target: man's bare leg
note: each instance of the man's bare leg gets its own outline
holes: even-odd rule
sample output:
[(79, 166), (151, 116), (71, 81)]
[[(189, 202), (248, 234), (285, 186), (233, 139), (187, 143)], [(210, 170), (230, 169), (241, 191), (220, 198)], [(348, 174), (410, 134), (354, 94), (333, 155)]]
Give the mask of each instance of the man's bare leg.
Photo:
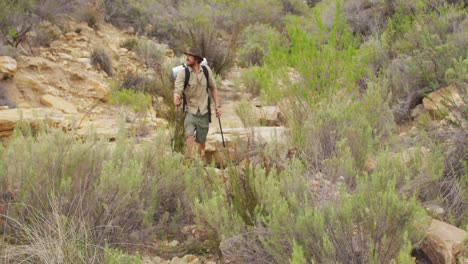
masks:
[(186, 139), (186, 147), (185, 158), (192, 159), (193, 151), (193, 147), (195, 143), (195, 141), (194, 137), (190, 136), (189, 135)]
[(198, 147), (198, 153), (200, 156), (200, 157), (204, 156), (201, 154), (204, 154), (205, 144), (199, 144)]

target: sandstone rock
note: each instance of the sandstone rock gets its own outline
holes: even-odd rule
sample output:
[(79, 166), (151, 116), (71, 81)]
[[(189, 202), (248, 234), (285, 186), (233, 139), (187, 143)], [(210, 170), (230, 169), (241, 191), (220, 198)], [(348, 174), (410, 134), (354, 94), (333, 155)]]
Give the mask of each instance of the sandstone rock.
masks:
[(173, 257), (171, 260), (170, 264), (186, 264), (184, 260), (178, 257)]
[(173, 247), (175, 247), (179, 245), (179, 242), (176, 240), (171, 241), (169, 244), (168, 242), (168, 246)]
[(91, 59), (87, 58), (78, 58), (77, 61), (83, 64), (87, 65), (91, 65)]
[(420, 115), (425, 111), (424, 106), (423, 104), (420, 104), (416, 106), (411, 112), (411, 117), (414, 118), (415, 118)]
[(108, 100), (108, 96), (110, 93), (110, 89), (107, 84), (103, 83), (91, 78), (86, 78), (86, 76), (84, 76), (85, 80), (78, 82), (80, 83), (82, 88), (84, 88), (80, 91), (87, 97), (90, 97), (98, 99), (104, 102)]
[(366, 158), (364, 162), (364, 169), (368, 172), (370, 172), (374, 170), (375, 166), (375, 158), (369, 155), (367, 156), (366, 157)]
[(64, 119), (63, 115), (59, 112), (55, 110), (51, 109), (43, 108), (36, 108), (34, 109), (9, 109), (0, 111), (0, 136), (8, 136), (12, 135), (13, 131), (17, 124), (21, 121), (28, 123), (33, 129), (37, 128), (40, 122), (44, 122), (49, 125), (54, 126), (58, 126)]
[(455, 84), (449, 86), (436, 91), (431, 93), (425, 98), (423, 99), (423, 103), (425, 110), (429, 112), (433, 117), (439, 118), (444, 116), (448, 114), (448, 109), (455, 106), (458, 107), (464, 105), (464, 101), (460, 95)]
[(183, 257), (184, 263), (189, 264), (200, 264), (200, 262), (198, 258), (199, 257), (197, 257), (193, 255), (187, 255)]
[(152, 258), (149, 256), (143, 256), (142, 259), (143, 263), (146, 264), (169, 264), (169, 261), (163, 259), (157, 256)]
[(213, 160), (218, 164), (224, 160), (224, 154), (225, 150), (229, 151), (232, 160), (243, 160), (247, 154), (238, 151), (238, 149), (246, 148), (247, 145), (251, 146), (254, 141), (257, 144), (263, 144), (276, 141), (279, 142), (285, 142), (286, 138), (286, 127), (254, 127), (252, 128), (223, 128), (223, 132), (226, 148), (223, 147), (222, 136), (219, 131), (210, 131), (206, 143), (205, 154), (208, 162)]
[(21, 108), (26, 109), (32, 108), (30, 104), (26, 102), (20, 102), (22, 103), (18, 103), (16, 106), (17, 108)]
[(430, 213), (430, 215), (434, 217), (441, 216), (445, 213), (445, 210), (441, 207), (437, 205), (428, 205), (430, 206), (426, 206), (426, 210)]
[(463, 259), (464, 242), (468, 237), (468, 232), (443, 222), (433, 219), (427, 233), (426, 241), (421, 246), (422, 251), (426, 254), (433, 264), (448, 264), (463, 263)]
[(223, 80), (221, 83), (222, 86), (228, 88), (232, 88), (234, 87), (234, 83), (232, 81), (228, 80)]
[(44, 106), (55, 108), (60, 110), (65, 113), (72, 114), (77, 114), (78, 112), (75, 106), (69, 102), (59, 97), (58, 97), (51, 95), (47, 94), (42, 96), (40, 100), (42, 104), (46, 105)]
[(68, 54), (64, 53), (58, 53), (58, 57), (59, 55), (60, 59), (65, 60), (73, 60), (74, 58), (74, 57)]
[(14, 76), (17, 70), (17, 62), (13, 58), (6, 56), (0, 56), (0, 79), (6, 79)]
[(69, 32), (65, 34), (64, 37), (66, 40), (71, 40), (76, 37), (78, 36), (78, 34), (74, 32)]
[(272, 126), (279, 126), (284, 124), (285, 120), (278, 107), (276, 106), (265, 106), (261, 107), (257, 107), (255, 111), (261, 125)]
[(152, 263), (157, 264), (169, 264), (169, 261), (163, 259), (157, 256), (153, 258)]
[(21, 68), (28, 69), (35, 71), (43, 72), (52, 70), (55, 68), (57, 68), (56, 64), (49, 60), (45, 58), (39, 57), (25, 57), (22, 61)]
[(84, 137), (89, 136), (95, 134), (101, 137), (109, 139), (115, 139), (118, 135), (121, 127), (120, 122), (116, 119), (112, 117), (102, 117), (97, 119), (83, 122), (77, 132), (78, 135)]

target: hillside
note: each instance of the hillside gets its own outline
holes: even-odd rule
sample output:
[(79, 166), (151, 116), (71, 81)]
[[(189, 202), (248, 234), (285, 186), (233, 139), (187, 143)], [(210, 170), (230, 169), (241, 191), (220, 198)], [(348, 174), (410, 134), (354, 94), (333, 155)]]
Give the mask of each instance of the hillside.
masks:
[[(467, 109), (468, 67), (467, 12), (464, 1), (384, 1), (338, 0), (308, 1), (291, 0), (219, 1), (105, 1), (20, 0), (0, 3), (0, 134), (3, 144), (0, 153), (0, 257), (6, 263), (431, 263), (467, 263), (468, 190), (467, 163)], [(204, 155), (188, 161), (184, 156), (183, 123), (172, 102), (173, 78), (170, 69), (186, 61), (182, 52), (190, 45), (201, 49), (214, 73), (224, 115), (211, 123)]]

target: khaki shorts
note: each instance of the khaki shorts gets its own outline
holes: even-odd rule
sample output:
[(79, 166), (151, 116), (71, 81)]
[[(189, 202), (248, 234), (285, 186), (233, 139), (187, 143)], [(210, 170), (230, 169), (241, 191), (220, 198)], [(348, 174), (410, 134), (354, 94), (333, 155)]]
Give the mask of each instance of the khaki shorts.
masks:
[(200, 144), (205, 144), (208, 132), (209, 126), (209, 114), (207, 113), (203, 115), (198, 114), (196, 115), (190, 113), (186, 113), (185, 120), (184, 119), (185, 135), (186, 137), (190, 136), (194, 137), (196, 142)]

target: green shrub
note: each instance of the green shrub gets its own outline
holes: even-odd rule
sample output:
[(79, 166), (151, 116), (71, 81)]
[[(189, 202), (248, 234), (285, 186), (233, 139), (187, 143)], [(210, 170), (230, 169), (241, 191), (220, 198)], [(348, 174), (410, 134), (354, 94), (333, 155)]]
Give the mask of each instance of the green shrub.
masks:
[(392, 2), (374, 1), (353, 0), (351, 1), (345, 1), (344, 3), (343, 14), (352, 30), (355, 33), (366, 35), (371, 35), (382, 30), (385, 26), (387, 15), (392, 12)]
[(130, 51), (137, 51), (138, 47), (138, 39), (134, 38), (130, 38), (121, 43), (120, 46), (121, 48), (125, 48)]
[(248, 92), (255, 96), (259, 96), (261, 92), (262, 88), (262, 83), (264, 83), (263, 78), (265, 78), (265, 71), (264, 71), (260, 68), (255, 66), (245, 69), (241, 74), (240, 81), (245, 88), (245, 92)]
[(359, 176), (355, 192), (350, 196), (343, 190), (338, 200), (327, 202), (322, 208), (317, 206), (313, 191), (308, 183), (306, 167), (296, 160), (288, 164), (284, 171), (278, 172), (274, 170), (267, 174), (262, 168), (248, 164), (244, 171), (234, 169), (224, 187), (213, 193), (207, 193), (207, 199), (196, 204), (198, 217), (204, 225), (217, 232), (217, 237), (222, 238), (221, 249), (226, 260), (244, 263), (253, 263), (261, 259), (276, 263), (287, 263), (293, 254), (293, 259), (313, 260), (317, 263), (386, 263), (401, 256), (410, 255), (411, 247), (406, 247), (407, 243), (414, 245), (420, 242), (425, 229), (426, 218), (424, 212), (412, 194), (402, 194), (397, 186), (397, 180), (390, 171), (380, 171), (368, 176)]
[(48, 263), (54, 263), (63, 262), (72, 263), (76, 262), (85, 263), (101, 263), (102, 257), (102, 251), (94, 239), (93, 233), (86, 222), (78, 220), (72, 217), (67, 217), (60, 212), (61, 208), (64, 204), (54, 197), (50, 197), (48, 202), (51, 206), (51, 211), (41, 211), (23, 204), (11, 204), (15, 207), (23, 207), (28, 213), (28, 217), (11, 218), (7, 216), (5, 222), (9, 224), (14, 230), (15, 245), (11, 245), (3, 248), (0, 244), (1, 251), (0, 256), (5, 263), (23, 262)]
[[(181, 226), (193, 222), (190, 205), (199, 194), (203, 186), (202, 182), (206, 180), (205, 171), (198, 166), (188, 168), (182, 164), (183, 156), (177, 154), (169, 155), (168, 136), (166, 132), (159, 131), (151, 144), (135, 145), (133, 139), (126, 139), (125, 132), (111, 145), (105, 141), (100, 141), (93, 137), (83, 139), (83, 141), (75, 141), (73, 133), (69, 134), (53, 130), (49, 132), (36, 132), (36, 137), (22, 135), (17, 131), (8, 148), (0, 150), (0, 185), (2, 194), (10, 192), (14, 194), (14, 204), (10, 204), (6, 217), (17, 220), (7, 223), (2, 232), (20, 240), (20, 233), (16, 233), (16, 224), (26, 225), (38, 217), (36, 211), (49, 217), (48, 212), (57, 212), (51, 215), (63, 217), (87, 227), (88, 242), (92, 245), (104, 245), (104, 240), (111, 245), (117, 242), (136, 242), (149, 237), (156, 232), (161, 236), (182, 237)], [(28, 152), (20, 157), (17, 153)], [(50, 201), (57, 201), (57, 207)]]
[(32, 38), (32, 42), (33, 46), (38, 46), (49, 47), (52, 42), (60, 37), (62, 33), (59, 27), (50, 23), (51, 22), (42, 22), (34, 28), (35, 36)]
[(468, 215), (464, 208), (466, 208), (468, 196), (468, 181), (466, 176), (467, 168), (467, 147), (464, 139), (467, 135), (466, 131), (459, 127), (448, 130), (429, 127), (429, 134), (434, 142), (440, 147), (440, 151), (443, 155), (443, 163), (441, 176), (435, 184), (428, 185), (427, 189), (421, 189), (421, 200), (424, 202), (432, 202), (441, 206), (445, 209), (446, 214), (442, 216), (442, 220), (448, 221), (455, 225), (463, 227), (468, 223)]
[(127, 106), (135, 112), (137, 113), (147, 111), (151, 105), (151, 97), (143, 92), (137, 91), (130, 89), (123, 89), (112, 92), (110, 102), (112, 104), (119, 104)]
[(36, 0), (33, 1), (34, 5), (33, 13), (39, 17), (40, 19), (48, 21), (55, 24), (55, 23), (59, 24), (62, 20), (68, 16), (73, 16), (75, 13), (77, 8), (82, 7), (83, 1), (77, 0)]
[(112, 63), (111, 58), (107, 51), (102, 48), (101, 48), (95, 47), (97, 48), (94, 48), (92, 53), (91, 56), (91, 61), (92, 65), (96, 66), (100, 69), (107, 73), (107, 75), (112, 76)]
[(141, 60), (149, 67), (154, 68), (160, 67), (162, 65), (164, 57), (164, 53), (163, 51), (158, 44), (151, 40), (139, 40), (138, 43), (137, 47), (136, 52)]
[(97, 10), (92, 6), (88, 6), (81, 10), (80, 19), (83, 21), (87, 23), (88, 27), (92, 28), (96, 30), (99, 29), (100, 14), (98, 10)]
[[(409, 4), (398, 3), (395, 15), (390, 17), (387, 23), (387, 27), (380, 36), (381, 45), (376, 53), (381, 55), (379, 59), (373, 59), (379, 66), (372, 66), (381, 70), (380, 78), (389, 79), (389, 91), (392, 95), (392, 101), (395, 117), (398, 122), (408, 119), (410, 111), (422, 98), (423, 94), (429, 93), (446, 84), (445, 79), (447, 70), (456, 68), (457, 61), (464, 59), (464, 48), (467, 44), (465, 38), (460, 38), (461, 29), (467, 22), (466, 14), (457, 6), (446, 4), (432, 6), (419, 2), (410, 8), (405, 5)], [(450, 81), (457, 82), (459, 77), (449, 74)], [(420, 95), (413, 99), (415, 93)]]
[(29, 0), (22, 0), (18, 1), (2, 1), (0, 4), (0, 21), (1, 41), (11, 46), (17, 47), (24, 39), (26, 35), (32, 28), (32, 26), (38, 22), (38, 18), (33, 15), (32, 11), (34, 7), (34, 2)]
[(247, 67), (253, 65), (261, 65), (263, 62), (263, 57), (268, 51), (268, 47), (271, 38), (278, 39), (280, 38), (280, 33), (270, 26), (261, 24), (256, 24), (247, 27), (243, 32), (240, 38), (240, 44), (238, 52), (238, 57), (239, 65), (243, 67)]
[(134, 256), (129, 255), (121, 250), (117, 249), (110, 248), (106, 245), (104, 249), (104, 259), (103, 263), (108, 264), (142, 264), (143, 262), (138, 254)]

